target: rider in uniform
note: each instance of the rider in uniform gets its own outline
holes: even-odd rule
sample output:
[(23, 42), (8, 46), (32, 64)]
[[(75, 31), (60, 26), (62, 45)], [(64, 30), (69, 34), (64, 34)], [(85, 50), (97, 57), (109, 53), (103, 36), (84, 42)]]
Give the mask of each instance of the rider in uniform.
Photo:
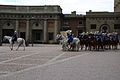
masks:
[(71, 44), (69, 43), (73, 42), (73, 37), (71, 33), (71, 30), (69, 30), (67, 31), (68, 43)]
[(115, 34), (114, 31), (112, 36), (114, 41), (115, 41)]
[(17, 32), (15, 31), (13, 36), (12, 39), (13, 44), (15, 40), (16, 42), (17, 40)]

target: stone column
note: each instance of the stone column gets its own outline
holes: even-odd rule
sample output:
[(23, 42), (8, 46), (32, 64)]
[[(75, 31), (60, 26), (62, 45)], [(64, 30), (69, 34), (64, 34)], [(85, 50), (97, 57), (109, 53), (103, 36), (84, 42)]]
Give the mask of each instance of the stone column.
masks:
[(2, 35), (2, 20), (0, 20), (0, 35)]
[(2, 46), (2, 20), (0, 20), (0, 24), (1, 22), (0, 27), (0, 46)]
[(55, 20), (54, 32), (54, 42), (56, 42), (56, 37), (58, 29), (58, 20)]
[(27, 20), (26, 25), (26, 41), (30, 40), (29, 39), (29, 20)]
[(19, 26), (19, 23), (17, 19), (16, 22), (16, 27), (15, 29), (17, 32), (18, 35)]
[(44, 42), (47, 42), (47, 20), (44, 20)]

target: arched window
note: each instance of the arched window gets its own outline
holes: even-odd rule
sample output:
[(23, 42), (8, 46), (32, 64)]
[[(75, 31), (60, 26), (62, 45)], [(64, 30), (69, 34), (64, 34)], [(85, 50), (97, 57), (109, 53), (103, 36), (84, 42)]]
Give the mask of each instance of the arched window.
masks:
[(10, 26), (10, 23), (7, 23), (7, 26)]
[(39, 24), (37, 23), (35, 23), (35, 26), (39, 26)]

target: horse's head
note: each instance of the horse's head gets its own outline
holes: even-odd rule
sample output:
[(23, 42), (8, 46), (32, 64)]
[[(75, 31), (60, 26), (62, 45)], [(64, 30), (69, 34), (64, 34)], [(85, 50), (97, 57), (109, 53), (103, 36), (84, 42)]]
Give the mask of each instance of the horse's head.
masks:
[(7, 39), (5, 35), (3, 38), (3, 41), (6, 41)]
[(3, 41), (5, 41), (11, 39), (13, 37), (8, 36), (4, 36)]
[(62, 35), (61, 34), (57, 34), (56, 39), (57, 40), (62, 40)]

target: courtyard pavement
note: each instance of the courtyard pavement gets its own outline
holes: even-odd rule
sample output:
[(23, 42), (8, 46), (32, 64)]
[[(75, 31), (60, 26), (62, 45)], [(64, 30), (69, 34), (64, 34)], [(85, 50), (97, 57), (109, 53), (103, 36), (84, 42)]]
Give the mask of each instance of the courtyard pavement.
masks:
[(88, 51), (80, 50), (79, 52), (67, 51), (62, 51), (61, 46), (59, 45), (52, 45), (44, 44), (34, 45), (34, 47), (28, 46), (30, 47), (26, 47), (26, 49), (24, 52), (22, 47), (17, 51), (15, 51), (15, 49), (12, 51), (9, 49), (8, 44), (3, 44), (3, 46), (0, 46), (0, 80), (120, 80), (120, 46), (118, 50), (114, 50), (96, 51)]

